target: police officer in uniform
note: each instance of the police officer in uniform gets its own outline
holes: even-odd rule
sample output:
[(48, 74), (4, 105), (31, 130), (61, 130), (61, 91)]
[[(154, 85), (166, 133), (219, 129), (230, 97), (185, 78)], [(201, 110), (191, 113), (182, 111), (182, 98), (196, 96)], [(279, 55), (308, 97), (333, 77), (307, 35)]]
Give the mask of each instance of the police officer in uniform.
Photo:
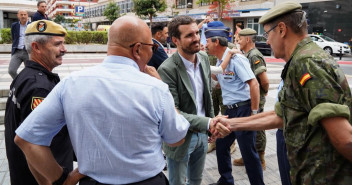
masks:
[[(245, 55), (248, 59), (250, 63), (251, 68), (259, 84), (260, 93), (260, 97), (259, 108), (258, 112), (263, 112), (264, 108), (265, 101), (266, 101), (265, 97), (269, 89), (269, 81), (266, 73), (267, 69), (264, 57), (260, 51), (255, 47), (255, 41), (257, 33), (256, 31), (250, 28), (247, 28), (239, 31), (239, 40), (238, 42), (240, 46), (240, 50), (244, 51)], [(265, 131), (264, 130), (260, 131), (257, 131), (256, 140), (256, 148), (260, 158), (263, 169), (266, 168), (264, 156), (265, 152), (266, 142), (266, 138)], [(237, 166), (243, 166), (244, 164), (242, 158), (233, 160), (233, 164)]]
[(275, 107), (275, 111), (261, 113), (247, 118), (231, 119), (219, 118), (219, 121), (232, 130), (258, 130), (278, 128), (283, 127), (283, 132), (286, 142), (288, 159), (291, 167), (290, 172), (290, 177), (293, 185), (304, 184), (327, 185), (325, 184), (343, 185), (352, 184), (352, 137), (351, 114), (352, 110), (351, 93), (347, 80), (342, 70), (336, 61), (311, 40), (307, 33), (307, 25), (306, 14), (299, 3), (287, 2), (279, 5), (268, 11), (259, 21), (264, 27), (264, 37), (268, 38), (267, 42), (272, 47), (275, 57), (284, 59), (286, 64), (282, 73), (283, 85), (282, 89), (279, 93), (279, 100)]
[[(29, 54), (29, 60), (25, 61), (25, 67), (13, 81), (10, 87), (10, 91), (6, 106), (5, 119), (5, 137), (6, 149), (10, 172), (11, 185), (34, 185), (38, 182), (42, 183), (46, 181), (34, 171), (30, 171), (23, 153), (14, 142), (15, 131), (29, 114), (40, 104), (60, 80), (58, 75), (52, 72), (53, 68), (62, 64), (62, 57), (66, 51), (64, 44), (64, 38), (67, 33), (63, 27), (51, 21), (41, 20), (29, 24), (25, 32), (25, 46)], [(73, 167), (73, 152), (66, 125), (55, 137), (51, 144), (51, 149), (57, 162), (71, 171)]]
[[(242, 55), (236, 55), (230, 59), (230, 61), (223, 73), (216, 75), (216, 77), (221, 86), (222, 92), (223, 102), (226, 107), (225, 115), (231, 118), (236, 117), (244, 117), (259, 113), (258, 112), (259, 104), (259, 88), (258, 83), (251, 69), (248, 60)], [(218, 166), (220, 176), (219, 181), (211, 185), (234, 185), (234, 180), (232, 173), (230, 147), (237, 138), (240, 150), (245, 162), (246, 171), (248, 175), (249, 180), (252, 185), (260, 185), (264, 184), (263, 179), (263, 173), (258, 154), (255, 148), (255, 137), (256, 133), (252, 131), (243, 131), (238, 132), (233, 132), (222, 139), (216, 139), (216, 151)], [(214, 21), (209, 23), (205, 33), (207, 40), (206, 48), (208, 49), (210, 55), (216, 56), (218, 60), (216, 66), (220, 66), (224, 61), (227, 56), (232, 55), (228, 47), (228, 36), (229, 28), (219, 21)]]

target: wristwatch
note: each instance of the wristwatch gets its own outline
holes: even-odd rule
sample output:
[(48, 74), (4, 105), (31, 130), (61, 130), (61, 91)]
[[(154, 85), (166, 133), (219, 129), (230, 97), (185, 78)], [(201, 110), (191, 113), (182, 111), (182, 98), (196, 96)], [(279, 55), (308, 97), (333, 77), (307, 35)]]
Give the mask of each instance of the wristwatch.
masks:
[(252, 115), (254, 115), (258, 114), (258, 110), (252, 110)]

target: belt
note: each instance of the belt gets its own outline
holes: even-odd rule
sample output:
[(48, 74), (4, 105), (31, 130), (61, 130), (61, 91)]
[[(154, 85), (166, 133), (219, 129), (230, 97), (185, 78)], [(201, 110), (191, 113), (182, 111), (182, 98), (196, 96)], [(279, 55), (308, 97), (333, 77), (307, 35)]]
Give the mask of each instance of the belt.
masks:
[[(140, 185), (157, 184), (168, 185), (168, 181), (163, 172), (161, 172), (155, 176), (145, 180), (139, 182), (127, 184), (125, 185)], [(86, 185), (111, 185), (109, 184), (104, 184), (99, 182), (92, 178), (88, 176), (85, 177), (81, 179), (79, 184)]]
[(241, 106), (248, 105), (252, 102), (249, 100), (241, 102), (239, 102), (231, 105), (227, 105), (225, 106), (229, 109), (234, 109), (240, 107)]

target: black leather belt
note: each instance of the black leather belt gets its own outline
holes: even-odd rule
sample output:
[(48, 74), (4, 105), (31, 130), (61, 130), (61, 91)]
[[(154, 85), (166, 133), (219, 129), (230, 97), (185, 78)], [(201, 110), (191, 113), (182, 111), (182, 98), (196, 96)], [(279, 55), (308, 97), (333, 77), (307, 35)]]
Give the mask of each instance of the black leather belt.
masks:
[(252, 102), (249, 100), (241, 102), (239, 102), (231, 105), (227, 105), (225, 106), (229, 109), (234, 109), (239, 107), (242, 106), (250, 104)]

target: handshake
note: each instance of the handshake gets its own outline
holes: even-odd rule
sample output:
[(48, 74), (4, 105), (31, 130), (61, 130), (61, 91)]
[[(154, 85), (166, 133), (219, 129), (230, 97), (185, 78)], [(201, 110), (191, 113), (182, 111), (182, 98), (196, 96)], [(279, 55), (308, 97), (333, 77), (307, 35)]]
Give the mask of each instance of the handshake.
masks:
[(208, 142), (210, 143), (214, 142), (217, 138), (222, 138), (228, 135), (232, 132), (230, 128), (230, 123), (229, 125), (227, 116), (218, 116), (216, 117), (211, 119), (209, 126), (209, 130), (211, 134), (211, 137), (209, 137)]

